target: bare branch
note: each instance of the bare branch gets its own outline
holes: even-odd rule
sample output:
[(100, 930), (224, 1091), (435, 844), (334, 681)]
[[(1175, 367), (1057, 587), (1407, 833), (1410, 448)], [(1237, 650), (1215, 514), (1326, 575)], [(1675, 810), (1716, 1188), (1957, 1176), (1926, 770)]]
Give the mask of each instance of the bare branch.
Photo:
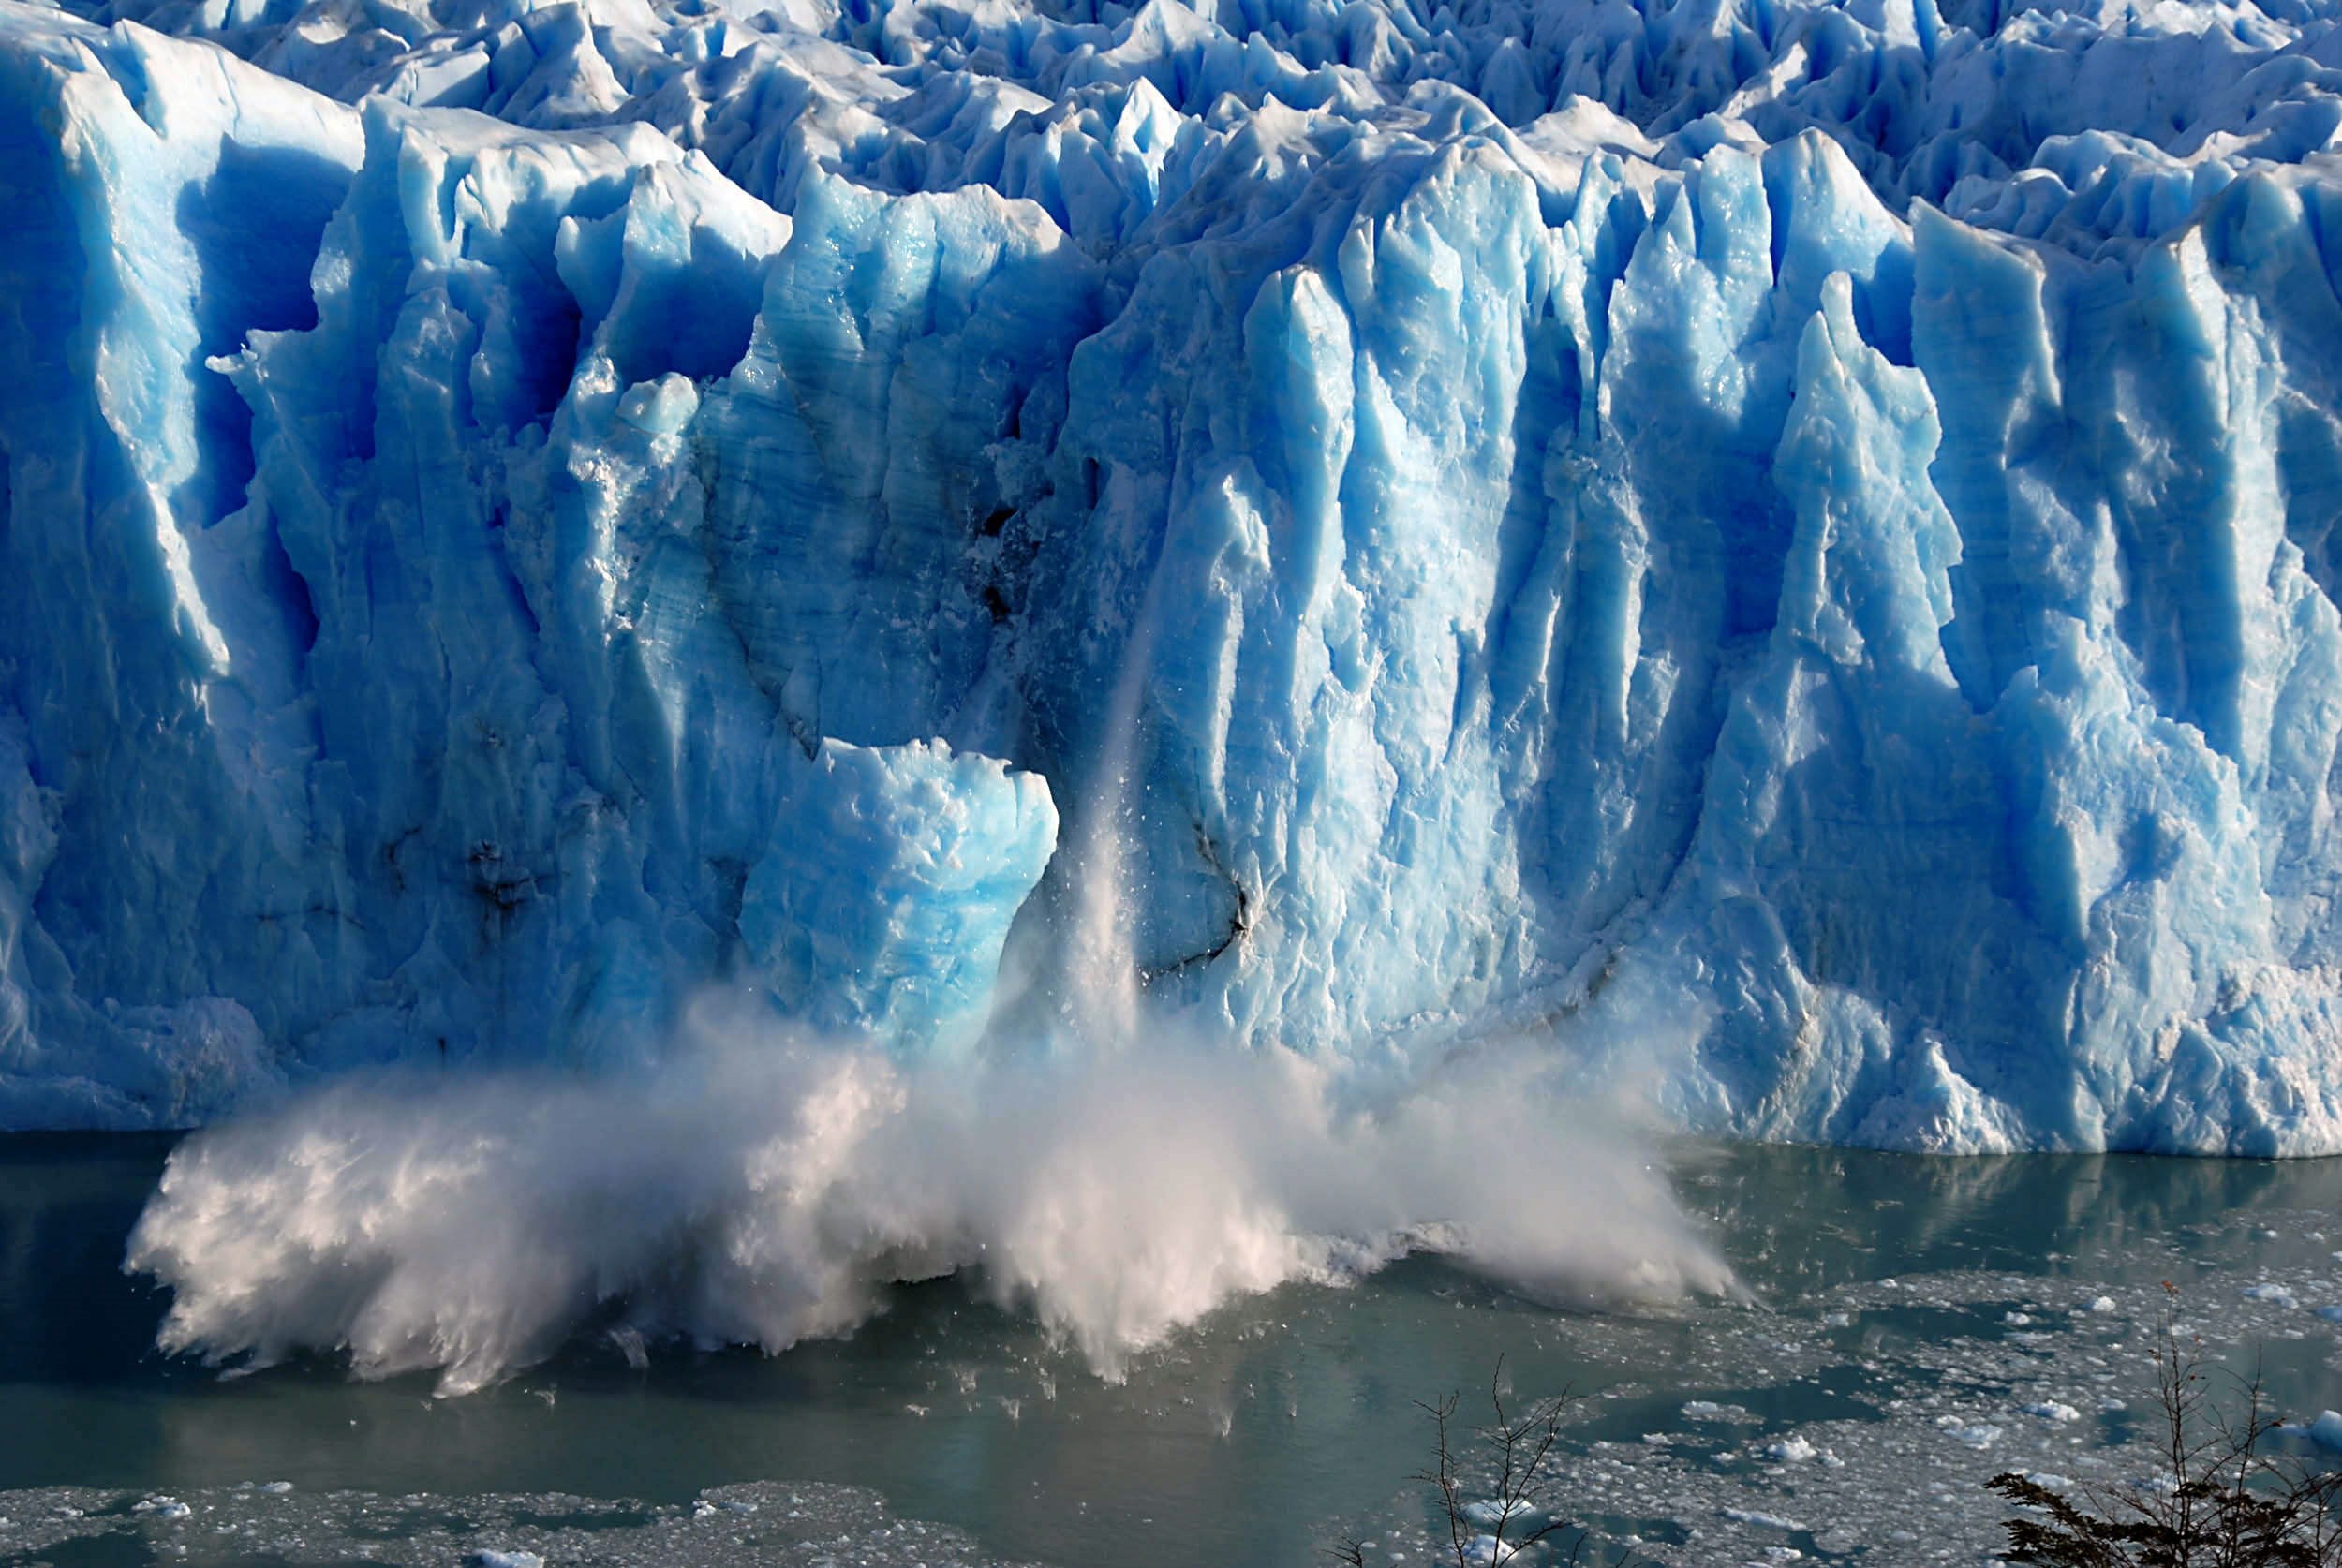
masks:
[(2232, 1418), (2209, 1396), (2201, 1342), (2192, 1336), (2183, 1347), (2176, 1317), (2176, 1289), (2168, 1284), (2153, 1353), (2161, 1426), (2158, 1454), (2172, 1469), (2161, 1485), (2083, 1488), (2070, 1500), (2013, 1472), (1997, 1475), (1987, 1486), (2036, 1516), (2006, 1519), (2007, 1562), (2065, 1568), (2342, 1568), (2342, 1531), (2334, 1515), (2342, 1498), (2342, 1472), (2322, 1472), (2262, 1450), (2280, 1424), (2268, 1409), (2262, 1373), (2237, 1380), (2245, 1397), (2242, 1417)]
[[(1494, 1516), (1485, 1542), (1490, 1565), (1520, 1561), (1521, 1554), (1543, 1543), (1570, 1539), (1569, 1564), (1581, 1563), (1593, 1542), (1592, 1530), (1548, 1506), (1541, 1497), (1554, 1482), (1563, 1416), (1570, 1393), (1517, 1413), (1505, 1401), (1503, 1357), (1499, 1357), (1488, 1388), (1492, 1420), (1474, 1433), (1494, 1462)], [(1416, 1402), (1433, 1421), (1434, 1457), (1432, 1465), (1413, 1477), (1433, 1487), (1448, 1524), (1450, 1547), (1458, 1568), (1477, 1568), (1473, 1545), (1478, 1537), (1471, 1506), (1466, 1501), (1462, 1466), (1454, 1449), (1450, 1428), (1459, 1406), (1459, 1396), (1452, 1393), (1439, 1402)], [(1620, 1546), (1608, 1568), (1628, 1568), (1634, 1560), (1628, 1549)]]

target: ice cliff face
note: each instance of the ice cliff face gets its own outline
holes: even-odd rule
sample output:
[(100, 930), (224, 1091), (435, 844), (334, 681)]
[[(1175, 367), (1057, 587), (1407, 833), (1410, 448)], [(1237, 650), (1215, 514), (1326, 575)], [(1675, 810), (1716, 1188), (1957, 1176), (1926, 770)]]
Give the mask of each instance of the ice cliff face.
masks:
[(630, 1058), (707, 982), (754, 986), (784, 1013), (924, 1056), (974, 1051), (989, 1021), (1050, 1017), (1075, 963), (1118, 954), (1159, 1009), (1394, 1074), (1489, 1031), (1538, 1030), (1710, 1130), (1893, 1146), (2342, 1150), (2342, 614), (2341, 20), (2313, 2), (2040, 7), (1923, 0), (124, 0), (96, 16), (0, 2), (0, 1121), (141, 1126), (203, 1119), (283, 1084), (375, 1060)]

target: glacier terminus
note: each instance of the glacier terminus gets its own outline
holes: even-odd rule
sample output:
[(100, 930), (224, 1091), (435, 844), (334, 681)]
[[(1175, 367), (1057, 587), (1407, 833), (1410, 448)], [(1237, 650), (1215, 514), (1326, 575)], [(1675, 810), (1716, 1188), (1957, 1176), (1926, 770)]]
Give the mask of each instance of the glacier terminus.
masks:
[(1149, 1013), (1240, 1048), (1288, 1045), (1363, 1085), (1425, 1072), (1478, 1040), (1532, 1035), (1704, 1132), (1906, 1148), (2342, 1153), (2342, 10), (2326, 0), (0, 0), (0, 1126), (184, 1127), (376, 1063), (637, 1063), (708, 987), (745, 988), (783, 1017), (933, 1063), (1060, 1017), (1057, 976), (1100, 922)]

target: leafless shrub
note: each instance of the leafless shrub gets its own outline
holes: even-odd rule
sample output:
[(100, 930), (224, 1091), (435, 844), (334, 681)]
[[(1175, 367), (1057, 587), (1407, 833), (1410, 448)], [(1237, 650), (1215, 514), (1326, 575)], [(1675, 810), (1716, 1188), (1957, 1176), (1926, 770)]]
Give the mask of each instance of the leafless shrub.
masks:
[[(1503, 1390), (1503, 1360), (1500, 1356), (1489, 1388), (1492, 1420), (1468, 1432), (1492, 1459), (1495, 1474), (1492, 1495), (1478, 1503), (1470, 1499), (1456, 1440), (1460, 1394), (1416, 1405), (1430, 1417), (1434, 1431), (1431, 1463), (1412, 1477), (1432, 1487), (1440, 1505), (1457, 1568), (1527, 1568), (1531, 1549), (1549, 1546), (1557, 1553), (1566, 1542), (1567, 1555), (1550, 1560), (1572, 1567), (1591, 1561), (1584, 1556), (1593, 1543), (1591, 1531), (1557, 1509), (1552, 1494), (1560, 1478), (1556, 1449), (1568, 1394), (1521, 1413), (1506, 1407)], [(1326, 1553), (1337, 1562), (1365, 1568), (1363, 1544), (1348, 1539)], [(1611, 1568), (1628, 1568), (1631, 1557), (1623, 1547), (1608, 1562)]]
[(2199, 1343), (2181, 1344), (2176, 1320), (2175, 1289), (2167, 1283), (2155, 1355), (2162, 1430), (2158, 1457), (2166, 1471), (2159, 1483), (2085, 1487), (2065, 1496), (2015, 1472), (2002, 1472), (1986, 1485), (2032, 1513), (2005, 1520), (2008, 1562), (2053, 1568), (2342, 1568), (2342, 1531), (2335, 1513), (2342, 1499), (2342, 1471), (2322, 1470), (2263, 1448), (2280, 1424), (2268, 1411), (2260, 1376), (2242, 1384), (2245, 1406), (2240, 1416), (2213, 1402)]

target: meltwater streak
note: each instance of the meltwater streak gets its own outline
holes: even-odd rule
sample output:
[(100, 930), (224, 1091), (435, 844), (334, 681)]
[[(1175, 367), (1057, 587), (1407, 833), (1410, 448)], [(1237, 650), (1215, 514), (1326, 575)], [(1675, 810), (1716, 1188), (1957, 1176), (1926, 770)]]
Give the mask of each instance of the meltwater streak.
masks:
[(1093, 777), (1066, 849), (1073, 870), (1070, 921), (1059, 974), (1060, 1012), (1075, 1033), (1092, 1042), (1123, 1042), (1136, 1037), (1141, 1003), (1128, 841), (1133, 806), (1134, 772), (1158, 632), (1162, 578), (1159, 572), (1150, 576), (1121, 658)]
[(1111, 1379), (1131, 1356), (1233, 1296), (1296, 1280), (1346, 1282), (1411, 1249), (1435, 1250), (1555, 1305), (1653, 1304), (1733, 1287), (1730, 1274), (1678, 1211), (1663, 1175), (1604, 1117), (1555, 1102), (1527, 1053), (1488, 1051), (1374, 1117), (1339, 1109), (1327, 1072), (1287, 1052), (1242, 1053), (1174, 1041), (1044, 1065), (911, 1069), (873, 1050), (785, 1038), (705, 1014), (657, 1074), (584, 1080), (550, 1074), (345, 1082), (264, 1117), (196, 1133), (176, 1153), (132, 1237), (126, 1263), (175, 1290), (161, 1346), (258, 1367), (304, 1350), (347, 1351), (360, 1377), (437, 1369), (443, 1393), (470, 1391), (541, 1358), (585, 1330), (782, 1349), (805, 1338), (847, 1332), (873, 1310), (882, 1284), (964, 1270), (986, 1296), (1030, 1311)]

